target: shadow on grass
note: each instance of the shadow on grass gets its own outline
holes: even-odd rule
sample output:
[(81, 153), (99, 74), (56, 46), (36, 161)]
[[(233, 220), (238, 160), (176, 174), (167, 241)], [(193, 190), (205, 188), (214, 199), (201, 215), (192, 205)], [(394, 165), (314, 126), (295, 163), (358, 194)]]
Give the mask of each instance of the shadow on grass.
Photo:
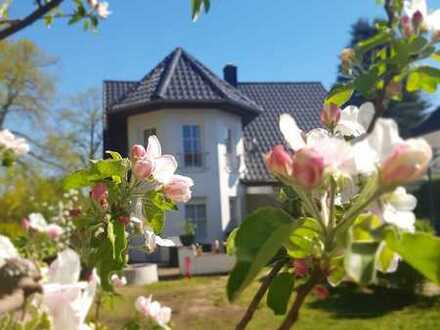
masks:
[(440, 297), (428, 297), (406, 293), (399, 290), (387, 289), (378, 287), (367, 290), (361, 289), (357, 286), (352, 284), (346, 284), (332, 290), (329, 298), (325, 300), (317, 300), (308, 304), (309, 307), (328, 311), (333, 314), (333, 318), (364, 318), (373, 318), (380, 317), (388, 313), (410, 306), (419, 309), (423, 309), (428, 308), (440, 303)]

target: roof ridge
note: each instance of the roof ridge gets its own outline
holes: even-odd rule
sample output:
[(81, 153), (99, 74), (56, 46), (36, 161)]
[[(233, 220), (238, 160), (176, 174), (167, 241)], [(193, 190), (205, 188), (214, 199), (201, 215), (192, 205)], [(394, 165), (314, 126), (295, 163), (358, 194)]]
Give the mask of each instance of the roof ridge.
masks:
[(240, 81), (239, 80), (238, 85), (243, 84), (318, 84), (322, 85), (322, 82), (318, 81)]
[(122, 80), (108, 79), (104, 79), (103, 82), (106, 83), (115, 83), (113, 82), (118, 83), (136, 83), (139, 81), (135, 80)]
[(184, 50), (182, 50), (182, 53), (183, 57), (187, 59), (189, 64), (212, 86), (216, 91), (220, 93), (222, 97), (227, 98), (229, 98), (227, 94), (224, 90), (219, 87), (218, 85), (207, 72), (205, 72), (206, 67), (205, 69), (204, 65), (191, 55)]
[(161, 80), (158, 85), (156, 91), (152, 95), (160, 98), (164, 98), (165, 96), (166, 91), (169, 85), (175, 71), (178, 63), (180, 59), (182, 56), (182, 49), (183, 48), (177, 47), (173, 53), (173, 58), (172, 56), (171, 62), (168, 66)]

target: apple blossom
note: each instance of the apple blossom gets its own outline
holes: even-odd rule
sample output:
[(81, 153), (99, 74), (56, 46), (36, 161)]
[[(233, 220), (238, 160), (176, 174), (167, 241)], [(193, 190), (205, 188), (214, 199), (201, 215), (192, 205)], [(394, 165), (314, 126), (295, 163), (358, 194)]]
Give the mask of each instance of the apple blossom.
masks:
[(21, 226), (23, 230), (27, 231), (31, 228), (30, 223), (30, 222), (27, 218), (23, 218), (21, 221)]
[(96, 274), (87, 282), (79, 282), (80, 266), (80, 260), (78, 255), (72, 250), (68, 249), (59, 253), (57, 259), (50, 266), (48, 283), (43, 284), (43, 303), (48, 309), (53, 321), (54, 330), (82, 330), (89, 329), (85, 322), (88, 312), (93, 302), (99, 280)]
[(45, 219), (42, 214), (38, 213), (31, 213), (28, 217), (29, 224), (29, 228), (30, 228), (37, 231), (42, 232), (46, 231), (48, 225)]
[(323, 125), (327, 127), (332, 128), (336, 126), (339, 121), (341, 117), (341, 110), (337, 105), (333, 104), (325, 104), (323, 108), (320, 113), (320, 120)]
[(102, 202), (100, 201), (105, 200), (108, 198), (108, 191), (107, 187), (105, 183), (97, 183), (92, 189), (90, 195), (90, 197), (94, 200), (98, 202)]
[(382, 163), (380, 168), (381, 182), (386, 185), (397, 185), (411, 182), (417, 179), (424, 174), (432, 157), (432, 150), (428, 143), (422, 139), (409, 139), (395, 146), (389, 155)]
[(49, 224), (46, 228), (46, 232), (48, 236), (52, 239), (56, 240), (60, 238), (64, 232), (63, 228), (56, 224)]
[(170, 329), (167, 325), (170, 321), (172, 312), (171, 308), (162, 305), (157, 301), (153, 301), (151, 296), (147, 298), (140, 295), (135, 302), (135, 306), (136, 310), (146, 317), (151, 319), (164, 329)]
[(133, 172), (135, 176), (138, 180), (144, 180), (148, 178), (152, 175), (154, 167), (154, 162), (148, 159), (141, 159), (137, 161), (136, 162), (133, 167)]
[[(144, 155), (139, 159), (133, 158), (135, 161), (133, 165), (133, 170), (138, 172), (138, 174), (142, 179), (147, 178), (151, 174), (156, 181), (160, 183), (164, 183), (168, 181), (174, 174), (177, 168), (177, 163), (175, 157), (171, 155), (162, 155), (161, 146), (157, 136), (150, 136), (148, 140), (148, 144)], [(136, 153), (142, 154), (142, 150), (138, 147), (136, 147)], [(138, 169), (136, 165), (139, 162), (142, 162)]]
[(18, 138), (8, 130), (6, 129), (0, 131), (0, 150), (4, 149), (5, 150), (9, 150), (13, 152), (15, 156), (21, 156), (28, 153), (30, 149), (29, 145), (28, 144), (25, 139), (21, 138)]
[(367, 129), (371, 122), (375, 112), (374, 105), (370, 102), (362, 104), (359, 108), (355, 106), (348, 106), (341, 111), (341, 115), (339, 123), (335, 126), (335, 132), (339, 133), (344, 136), (349, 137), (357, 137), (362, 135), (366, 133)]
[(293, 263), (294, 271), (295, 276), (299, 277), (303, 277), (307, 275), (309, 272), (309, 268), (305, 259), (295, 259)]
[(144, 147), (142, 145), (136, 144), (132, 146), (131, 151), (131, 157), (133, 160), (137, 160), (141, 159), (146, 155), (146, 151)]
[(8, 237), (1, 235), (0, 236), (0, 267), (2, 267), (7, 259), (19, 258), (19, 255), (17, 250)]
[(272, 150), (265, 155), (265, 159), (266, 165), (271, 172), (276, 175), (287, 176), (291, 175), (292, 171), (292, 159), (285, 149), (283, 145), (278, 145), (274, 147), (273, 146)]
[(403, 15), (409, 17), (413, 23), (417, 27), (420, 25), (432, 32), (440, 31), (440, 8), (431, 13), (429, 13), (427, 5), (426, 0), (404, 0)]
[(116, 274), (113, 274), (111, 277), (111, 281), (114, 287), (119, 288), (123, 287), (127, 285), (127, 280), (125, 276), (120, 277)]
[(313, 149), (307, 148), (302, 148), (293, 155), (292, 160), (292, 176), (295, 182), (304, 188), (308, 190), (312, 189), (319, 185), (322, 182), (324, 170), (324, 160), (322, 156), (317, 152)]
[(173, 201), (177, 203), (184, 203), (188, 202), (191, 198), (191, 188), (194, 184), (191, 178), (179, 175), (173, 175), (165, 184), (163, 189), (166, 197)]

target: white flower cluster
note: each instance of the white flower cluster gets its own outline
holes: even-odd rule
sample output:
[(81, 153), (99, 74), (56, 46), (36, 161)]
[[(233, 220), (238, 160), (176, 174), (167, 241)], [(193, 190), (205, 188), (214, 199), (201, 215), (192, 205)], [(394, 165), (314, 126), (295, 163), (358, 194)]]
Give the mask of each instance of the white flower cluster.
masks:
[(96, 0), (88, 0), (88, 2), (91, 8), (97, 13), (99, 17), (104, 18), (108, 17), (111, 13), (108, 9), (109, 5), (108, 2)]
[(8, 152), (12, 153), (14, 157), (22, 156), (28, 153), (30, 149), (29, 145), (25, 139), (16, 137), (13, 133), (6, 129), (0, 131), (0, 153)]

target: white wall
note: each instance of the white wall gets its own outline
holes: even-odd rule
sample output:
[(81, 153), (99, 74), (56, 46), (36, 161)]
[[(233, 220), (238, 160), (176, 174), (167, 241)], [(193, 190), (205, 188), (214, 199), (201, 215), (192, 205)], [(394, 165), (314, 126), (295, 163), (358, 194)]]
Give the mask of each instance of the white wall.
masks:
[[(215, 109), (161, 109), (161, 110), (128, 117), (128, 140), (129, 146), (136, 143), (143, 144), (143, 139), (144, 130), (150, 128), (156, 128), (162, 145), (163, 153), (169, 153), (175, 155), (181, 165), (177, 173), (192, 177), (195, 183), (193, 190), (193, 196), (198, 200), (202, 198), (206, 200), (207, 210), (208, 242), (224, 238), (224, 232), (228, 226), (230, 219), (229, 197), (240, 195), (239, 182), (239, 172), (244, 170), (243, 153), (243, 139), (241, 118), (237, 115)], [(200, 169), (185, 169), (182, 163), (183, 146), (182, 125), (199, 125), (201, 129), (202, 151), (206, 153), (206, 166)], [(179, 204), (179, 211), (169, 213), (165, 235), (174, 236), (182, 233), (184, 217), (184, 206)], [(228, 129), (231, 129), (235, 147), (237, 159), (231, 162), (226, 155), (226, 148), (225, 141)]]

